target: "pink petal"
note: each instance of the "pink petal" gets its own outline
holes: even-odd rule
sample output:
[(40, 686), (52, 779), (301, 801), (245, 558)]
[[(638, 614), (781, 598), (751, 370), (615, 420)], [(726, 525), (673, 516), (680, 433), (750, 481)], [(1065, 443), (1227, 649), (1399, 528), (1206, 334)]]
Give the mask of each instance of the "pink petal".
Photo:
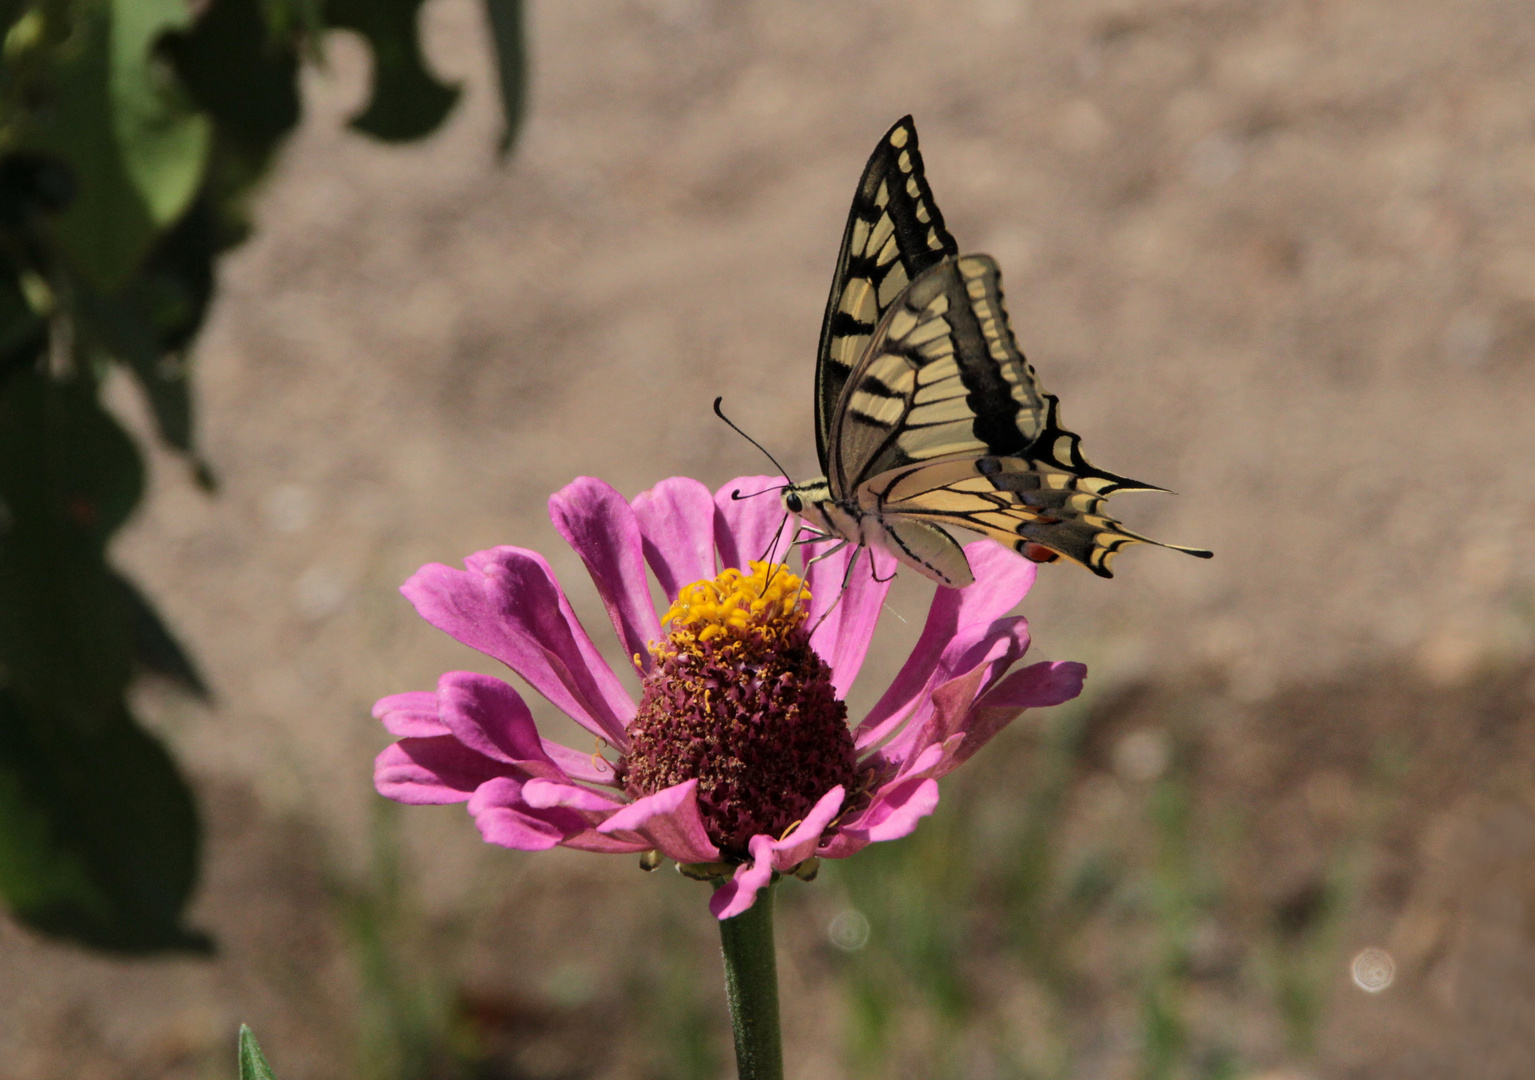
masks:
[(474, 820), (485, 841), (514, 850), (533, 851), (547, 850), (560, 845), (565, 836), (565, 831), (553, 823), (537, 818), (513, 808), (496, 806), (487, 808), (474, 815)]
[[(974, 699), (984, 692), (1027, 650), (1030, 640), (1026, 619), (1017, 616), (999, 619), (987, 625), (967, 627), (946, 647), (930, 678), (929, 686), (934, 688), (909, 716), (895, 715), (880, 728), (867, 732), (872, 743), (888, 737), (888, 742), (880, 748), (879, 755), (883, 760), (899, 764), (932, 743), (946, 739)], [(941, 714), (937, 707), (940, 700), (953, 703), (957, 711)], [(944, 696), (938, 692), (944, 687), (949, 687)], [(904, 724), (905, 729), (891, 735)]]
[(1017, 606), (1035, 581), (1036, 564), (988, 540), (979, 540), (964, 548), (976, 581), (963, 589), (937, 589), (921, 636), (893, 682), (854, 733), (859, 750), (872, 746), (892, 730), (891, 720), (902, 716), (917, 703), (935, 680), (936, 668), (957, 637), (975, 627), (991, 623)]
[(502, 546), (470, 557), (463, 572), (435, 563), (423, 567), (400, 589), (425, 619), (458, 640), (503, 662), (576, 722), (621, 748), (628, 746), (624, 730), (636, 707), (583, 630), (547, 563), (536, 552)]
[(648, 841), (627, 841), (601, 834), (593, 829), (589, 829), (566, 837), (561, 841), (561, 845), (572, 849), (602, 854), (621, 854), (636, 853), (648, 850), (653, 846)]
[(921, 818), (931, 813), (937, 806), (939, 795), (938, 783), (931, 778), (915, 777), (890, 783), (876, 793), (871, 803), (862, 813), (837, 829), (831, 840), (815, 852), (822, 857), (837, 859), (849, 857), (870, 843), (900, 838), (912, 832)]
[(873, 843), (897, 839), (910, 834), (916, 827), (920, 819), (932, 813), (939, 801), (938, 783), (932, 779), (913, 779), (897, 782), (877, 793), (870, 807), (848, 831), (861, 833)]
[(606, 811), (593, 812), (562, 805), (540, 807), (532, 804), (542, 800), (538, 793), (545, 781), (534, 780), (522, 785), (508, 777), (482, 785), (470, 801), (469, 809), (486, 840), (503, 846), (527, 850), (543, 850), (555, 845), (604, 854), (633, 853), (649, 849), (649, 842), (634, 842), (602, 835), (590, 827), (593, 818)]
[(555, 775), (559, 770), (545, 753), (530, 711), (517, 691), (500, 679), (472, 672), (447, 672), (440, 677), (437, 698), (438, 712), (443, 722), (462, 743), (489, 758), (531, 766), (544, 765), (547, 769), (546, 775)]
[(841, 859), (850, 857), (869, 845), (870, 841), (865, 834), (851, 832), (844, 828), (840, 828), (814, 853), (819, 857), (829, 859)]
[(720, 851), (708, 838), (696, 801), (697, 779), (686, 781), (635, 801), (596, 827), (599, 832), (629, 840), (642, 837), (653, 847), (679, 863), (713, 862), (720, 858)]
[(773, 845), (773, 865), (775, 869), (789, 870), (811, 856), (820, 842), (821, 835), (841, 810), (845, 797), (845, 789), (838, 784), (821, 797), (803, 821)]
[(988, 687), (1026, 653), (1032, 641), (1027, 621), (1023, 616), (1008, 616), (996, 620), (982, 627), (970, 627), (946, 647), (936, 669), (934, 682), (939, 683), (953, 678), (958, 673), (968, 671), (978, 666), (991, 665), (993, 677), (984, 684)]
[[(995, 542), (981, 540), (965, 545), (965, 553), (976, 579), (974, 584), (958, 591), (975, 595), (963, 597), (965, 605), (981, 605), (984, 610), (1004, 614), (1022, 601), (1035, 583), (1038, 565)], [(964, 621), (988, 621), (991, 616), (979, 615)], [(984, 593), (996, 594), (988, 598)]]
[(977, 581), (962, 590), (937, 589), (921, 636), (893, 683), (858, 728), (854, 739), (861, 750), (879, 741), (876, 729), (888, 734), (886, 722), (901, 716), (922, 698), (949, 643), (965, 629), (991, 623), (1017, 605), (1027, 593), (1034, 580), (1037, 565), (985, 539), (969, 545), (964, 549)]
[(407, 738), (386, 748), (376, 758), (374, 776), (376, 790), (385, 797), (407, 804), (442, 804), (466, 801), (481, 784), (502, 774), (509, 766), (501, 765), (469, 749), (451, 735), (426, 738)]
[(924, 779), (915, 783), (897, 784), (875, 796), (875, 802), (857, 826), (872, 841), (897, 841), (915, 831), (916, 823), (938, 808), (938, 780)]
[(640, 522), (627, 501), (610, 485), (590, 477), (580, 477), (552, 496), (549, 503), (550, 517), (559, 533), (584, 561), (628, 657), (639, 656), (642, 669), (647, 671), (652, 660), (647, 645), (661, 638), (661, 627), (650, 593), (646, 572)]
[(558, 845), (568, 836), (584, 831), (588, 822), (578, 811), (562, 808), (535, 810), (527, 805), (521, 797), (522, 783), (510, 778), (498, 778), (481, 785), (470, 799), (468, 809), (486, 841), (508, 848), (531, 851), (546, 850)]
[(760, 890), (770, 884), (773, 872), (772, 860), (773, 848), (772, 837), (759, 833), (748, 842), (751, 861), (738, 866), (732, 878), (714, 892), (709, 905), (710, 911), (718, 919), (723, 920), (739, 915), (752, 907)]
[[(896, 567), (896, 560), (882, 550), (870, 548), (861, 549), (849, 544), (836, 554), (810, 566), (806, 572), (807, 585), (811, 593), (809, 626), (815, 627), (810, 641), (817, 652), (833, 669), (832, 681), (838, 697), (845, 698), (864, 661)], [(807, 561), (829, 548), (833, 542), (823, 541), (803, 548)], [(860, 556), (845, 590), (842, 585), (849, 561), (857, 552)]]
[(1026, 709), (1055, 706), (1080, 695), (1086, 673), (1085, 665), (1075, 662), (1041, 662), (1012, 673), (972, 704), (953, 727), (965, 736), (932, 775), (942, 777), (965, 762)]
[[(715, 493), (714, 499), (717, 510), (715, 521), (715, 540), (722, 567), (746, 568), (750, 561), (763, 560), (784, 562), (790, 549), (795, 522), (791, 521), (774, 489), (781, 488), (785, 482), (784, 477), (746, 476), (729, 482)], [(737, 491), (748, 497), (737, 500), (731, 494)]]
[(528, 806), (537, 809), (563, 807), (589, 812), (610, 813), (627, 805), (619, 800), (576, 785), (534, 777), (522, 786), (521, 798)]
[(448, 728), (438, 717), (436, 694), (431, 692), (413, 691), (384, 697), (375, 703), (372, 714), (392, 734), (398, 737), (428, 737), (448, 734)]
[(903, 776), (919, 768), (931, 769), (934, 763), (926, 760), (925, 755), (933, 748), (942, 744), (959, 731), (987, 676), (988, 667), (982, 664), (940, 686), (933, 692), (931, 709), (917, 731), (905, 733), (886, 750), (886, 756), (899, 766), (899, 774)]
[(977, 707), (1021, 708), (1037, 708), (1054, 706), (1075, 698), (1081, 693), (1087, 672), (1086, 666), (1078, 662), (1055, 662), (1047, 661), (1034, 664), (1010, 674), (980, 700)]
[(934, 743), (929, 745), (905, 764), (902, 773), (903, 778), (934, 776), (944, 775), (944, 772), (937, 772), (964, 739), (966, 735), (962, 732), (951, 736), (941, 742)]
[(618, 787), (613, 765), (604, 758), (595, 749), (590, 753), (584, 753), (547, 739), (541, 739), (541, 745), (546, 755), (570, 779), (584, 783), (605, 785), (611, 787)]
[(684, 586), (715, 576), (714, 535), (715, 503), (709, 489), (697, 480), (674, 476), (637, 496), (632, 505), (642, 532), (645, 557), (668, 600), (674, 600)]

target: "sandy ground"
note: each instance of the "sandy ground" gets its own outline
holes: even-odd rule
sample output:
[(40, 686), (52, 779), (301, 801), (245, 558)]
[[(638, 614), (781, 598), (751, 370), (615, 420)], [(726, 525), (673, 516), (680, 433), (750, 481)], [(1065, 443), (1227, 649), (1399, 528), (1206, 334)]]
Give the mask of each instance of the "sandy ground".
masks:
[[(116, 552), (191, 642), (219, 696), (208, 712), (148, 689), (142, 707), (201, 783), (213, 845), (198, 918), (226, 943), (219, 961), (113, 964), (0, 929), (0, 1077), (220, 1075), (230, 1024), (260, 1020), (284, 1080), (347, 1075), (355, 978), (326, 904), (366, 863), (371, 757), (385, 741), (366, 713), (377, 696), (430, 685), (448, 667), (494, 668), (420, 623), (394, 589), (417, 566), (509, 542), (546, 551), (595, 631), (605, 620), (544, 515), (548, 495), (577, 475), (598, 475), (630, 495), (674, 473), (716, 482), (763, 469), (757, 453), (708, 415), (715, 395), (798, 476), (816, 472), (809, 391), (821, 311), (853, 184), (874, 141), (899, 114), (915, 114), (933, 188), (960, 246), (998, 258), (1017, 335), (1096, 463), (1180, 491), (1115, 500), (1127, 522), (1160, 538), (1216, 549), (1213, 562), (1136, 548), (1109, 583), (1070, 567), (1048, 567), (1026, 605), (1040, 656), (1089, 661), (1094, 691), (1199, 678), (1228, 709), (1272, 717), (1285, 696), (1395, 670), (1425, 695), (1465, 695), (1484, 671), (1519, 665), (1535, 645), (1528, 538), (1535, 523), (1535, 200), (1535, 8), (1514, 0), (1276, 0), (1259, 3), (1066, 0), (745, 5), (693, 1), (531, 4), (531, 116), (511, 164), (495, 164), (496, 115), (479, 9), (467, 0), (432, 0), (423, 17), (432, 64), (467, 93), (447, 127), (423, 145), (381, 147), (343, 128), (367, 92), (366, 51), (337, 36), (327, 70), (306, 75), (307, 117), (259, 206), (257, 236), (222, 266), (220, 300), (198, 350), (201, 433), (223, 490), (205, 499), (174, 460), (156, 457), (152, 497)], [(524, 898), (500, 955), (536, 984), (580, 946), (582, 919), (643, 925), (632, 866), (561, 854), (485, 867), (485, 854), (457, 809), (407, 822), (409, 865), (432, 917), (496, 908), (477, 888)], [(1402, 1005), (1390, 1036), (1441, 1048), (1395, 1064), (1350, 1055), (1351, 1028), (1333, 1036), (1321, 1076), (1528, 1076), (1531, 949), (1521, 929), (1479, 971), (1512, 1012), (1480, 1029), (1492, 1041), (1520, 1015), (1526, 1042), (1469, 1067), (1451, 1034), (1434, 1044)], [(1527, 766), (1503, 757), (1494, 795), (1467, 769), (1449, 769), (1438, 843), (1488, 865), (1528, 857), (1535, 827)], [(1377, 904), (1383, 934), (1438, 856), (1417, 853), (1396, 901)], [(865, 686), (892, 672), (911, 630), (895, 623)], [(808, 1054), (797, 1076), (836, 1076), (832, 1049)], [(1429, 734), (1461, 722), (1449, 707), (1401, 727)], [(925, 590), (907, 586), (892, 605), (919, 619)], [(119, 385), (120, 408), (143, 430), (142, 406)], [(1357, 736), (1361, 745), (1392, 730), (1391, 713)], [(1496, 895), (1535, 904), (1522, 877)], [(1443, 905), (1470, 912), (1439, 873)], [(548, 898), (580, 892), (573, 912)], [(1386, 697), (1405, 717), (1416, 698)]]

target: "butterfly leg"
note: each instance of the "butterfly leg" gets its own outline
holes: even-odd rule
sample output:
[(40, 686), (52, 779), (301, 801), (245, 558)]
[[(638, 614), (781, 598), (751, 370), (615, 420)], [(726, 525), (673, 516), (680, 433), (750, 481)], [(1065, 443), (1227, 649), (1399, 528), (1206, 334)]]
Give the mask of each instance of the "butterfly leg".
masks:
[[(811, 628), (812, 636), (839, 605), (846, 592), (853, 568), (862, 549), (859, 545), (850, 559), (840, 588), (837, 597)], [(850, 542), (845, 539), (832, 548), (818, 556), (813, 561), (818, 561), (838, 552)]]
[(848, 563), (841, 586), (841, 591), (845, 592), (849, 585), (853, 572), (863, 548), (860, 546), (855, 550)]
[[(844, 538), (839, 538), (837, 543), (823, 552), (806, 561), (803, 568), (808, 571), (811, 566), (826, 559), (835, 554), (848, 545), (849, 541)], [(796, 543), (804, 543), (813, 542), (812, 540), (801, 540)], [(826, 539), (830, 536), (822, 536), (814, 539)]]
[[(836, 599), (817, 621), (811, 631), (812, 635), (840, 603), (848, 588), (854, 569), (863, 550), (862, 545), (858, 545), (850, 558)], [(841, 542), (811, 561), (817, 561), (839, 551), (850, 542), (844, 538)], [(875, 575), (875, 580), (882, 580)]]
[(802, 523), (796, 533), (796, 537), (791, 543), (801, 545), (833, 538), (833, 534), (815, 529), (811, 526)]

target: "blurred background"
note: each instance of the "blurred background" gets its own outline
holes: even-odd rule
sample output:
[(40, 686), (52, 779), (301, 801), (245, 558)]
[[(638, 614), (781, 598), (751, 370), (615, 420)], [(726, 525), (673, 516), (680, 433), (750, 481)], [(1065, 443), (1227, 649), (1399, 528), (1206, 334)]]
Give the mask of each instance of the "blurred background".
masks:
[[(1029, 715), (945, 784), (944, 805), (911, 836), (779, 891), (781, 974), (790, 1076), (818, 1077), (1481, 1080), (1535, 1073), (1535, 10), (1522, 0), (956, 0), (738, 5), (710, 0), (308, 5), (212, 0), (188, 10), (171, 0), (111, 4), (119, 58), (125, 41), (169, 49), (191, 92), (180, 112), (139, 112), (150, 151), (124, 153), (161, 240), (143, 240), (123, 266), (179, 267), (164, 235), (183, 235), (194, 212), (213, 214), (218, 238), (177, 281), (207, 301), (207, 318), (151, 318), (158, 345), (135, 353), (122, 319), (90, 306), (138, 294), (81, 255), (66, 272), (47, 260), (60, 247), (94, 252), (117, 218), (69, 218), (101, 190), (45, 107), (32, 144), (5, 117), (33, 209), (7, 217), (31, 353), (12, 365), (11, 421), (62, 385), (91, 424), (122, 427), (139, 447), (145, 470), (103, 533), (95, 503), (62, 502), (59, 519), (134, 585), (139, 678), (123, 659), (102, 697), (169, 754), (141, 749), (173, 790), (184, 776), (201, 829), (188, 804), (109, 834), (99, 853), (146, 850), (177, 836), (173, 894), (98, 920), (100, 906), (39, 901), (19, 826), (0, 842), (0, 882), (16, 918), (0, 918), (0, 1078), (226, 1078), (247, 1021), (283, 1080), (707, 1080), (734, 1074), (707, 887), (627, 860), (562, 851), (527, 855), (482, 844), (462, 809), (384, 806), (371, 787), (371, 757), (388, 741), (368, 713), (379, 696), (429, 687), (447, 669), (496, 667), (422, 623), (396, 588), (417, 567), (507, 542), (548, 556), (599, 637), (606, 622), (573, 554), (546, 517), (548, 494), (584, 473), (630, 494), (685, 473), (712, 484), (765, 468), (752, 448), (709, 415), (715, 396), (798, 477), (816, 473), (810, 379), (826, 291), (854, 184), (879, 135), (904, 112), (915, 114), (932, 189), (961, 247), (1000, 260), (1014, 330), (1096, 464), (1167, 486), (1179, 496), (1129, 495), (1115, 501), (1135, 529), (1216, 551), (1212, 562), (1132, 548), (1110, 582), (1060, 564), (1043, 568), (1026, 604), (1040, 658), (1088, 663), (1080, 702)], [(198, 37), (200, 21), (239, 10), (263, 13), (269, 42), (257, 59), (298, 90), (286, 122), (243, 128), (219, 81), (261, 29)], [(851, 705), (867, 707), (904, 658), (931, 589), (903, 579)], [(0, 803), (15, 825), (34, 729), (0, 711)], [(112, 785), (144, 773), (125, 750), (48, 806), (131, 807)], [(7, 108), (40, 32), (16, 13), (69, 6), (10, 4)], [(23, 535), (17, 448), (41, 436), (5, 434), (1, 521)], [(0, 669), (16, 717), (43, 700), (26, 683), (24, 625)], [(378, 44), (420, 37), (426, 68), (395, 84), (392, 112), (373, 73), (401, 75), (400, 52)], [(65, 674), (36, 684), (66, 697), (102, 651), (85, 636)], [(206, 145), (216, 169), (179, 181), (169, 146)], [(52, 580), (0, 565), (0, 585)], [(149, 911), (157, 930), (136, 938), (130, 914)]]

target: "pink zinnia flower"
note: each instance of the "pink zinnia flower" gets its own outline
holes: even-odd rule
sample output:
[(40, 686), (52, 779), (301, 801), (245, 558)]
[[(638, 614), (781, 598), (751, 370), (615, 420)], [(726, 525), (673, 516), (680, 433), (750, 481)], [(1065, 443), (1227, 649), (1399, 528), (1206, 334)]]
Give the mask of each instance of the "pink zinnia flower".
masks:
[[(582, 628), (546, 560), (531, 550), (501, 546), (469, 557), (464, 571), (431, 563), (401, 588), (423, 617), (453, 637), (501, 661), (597, 739), (595, 751), (573, 749), (542, 738), (521, 695), (500, 678), (449, 671), (432, 691), (381, 698), (373, 712), (399, 740), (378, 756), (374, 778), (380, 794), (409, 804), (465, 802), (486, 841), (523, 851), (563, 846), (605, 853), (640, 853), (647, 868), (668, 856), (694, 876), (725, 880), (709, 906), (721, 920), (746, 911), (776, 872), (809, 875), (818, 858), (846, 858), (870, 843), (907, 836), (938, 803), (938, 779), (960, 765), (1026, 708), (1056, 705), (1079, 694), (1086, 669), (1076, 662), (1042, 662), (1008, 673), (1030, 644), (1026, 620), (1006, 614), (1029, 592), (1037, 566), (987, 540), (965, 549), (977, 580), (964, 590), (937, 589), (920, 639), (891, 685), (858, 726), (849, 728), (843, 701), (865, 658), (895, 563), (871, 552), (880, 580), (863, 568), (841, 589), (851, 547), (809, 566), (803, 582), (785, 566), (789, 535), (776, 499), (731, 499), (782, 483), (768, 477), (742, 477), (714, 493), (690, 478), (669, 478), (630, 502), (600, 480), (580, 478), (550, 498), (551, 519), (585, 564), (643, 688), (638, 704)], [(653, 603), (646, 565), (672, 606), (663, 619)]]

